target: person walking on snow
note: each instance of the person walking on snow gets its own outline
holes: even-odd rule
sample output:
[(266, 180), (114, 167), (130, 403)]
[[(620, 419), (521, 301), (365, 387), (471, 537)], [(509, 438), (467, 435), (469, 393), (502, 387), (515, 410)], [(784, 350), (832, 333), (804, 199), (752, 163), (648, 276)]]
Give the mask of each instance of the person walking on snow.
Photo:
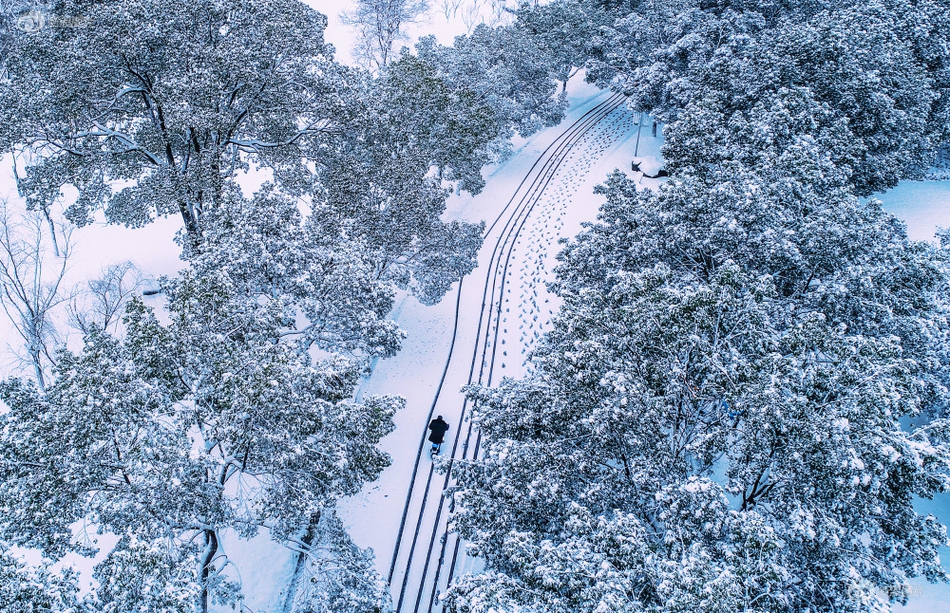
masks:
[(432, 420), (427, 428), (432, 432), (428, 438), (428, 440), (432, 443), (431, 454), (438, 454), (442, 443), (443, 443), (445, 434), (449, 428), (449, 424), (443, 420), (442, 416), (440, 414), (437, 418)]

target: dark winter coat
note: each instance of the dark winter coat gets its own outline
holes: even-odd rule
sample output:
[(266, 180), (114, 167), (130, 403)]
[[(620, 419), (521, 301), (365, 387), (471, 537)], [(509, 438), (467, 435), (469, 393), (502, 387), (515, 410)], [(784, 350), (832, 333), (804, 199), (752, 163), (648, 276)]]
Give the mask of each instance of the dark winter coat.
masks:
[(428, 427), (431, 432), (428, 440), (435, 444), (439, 444), (443, 443), (445, 433), (446, 433), (449, 428), (449, 424), (443, 420), (439, 419), (433, 419), (430, 423)]

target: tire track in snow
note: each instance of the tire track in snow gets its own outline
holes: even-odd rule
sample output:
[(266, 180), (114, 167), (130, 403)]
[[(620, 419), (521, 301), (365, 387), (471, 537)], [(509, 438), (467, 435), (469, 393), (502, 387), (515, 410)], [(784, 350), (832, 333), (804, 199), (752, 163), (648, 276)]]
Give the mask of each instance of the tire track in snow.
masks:
[[(419, 468), (426, 443), (428, 431), (424, 427), (416, 455), (410, 482), (410, 489), (406, 499), (387, 580), (391, 585), (404, 532)], [(607, 100), (586, 113), (566, 131), (559, 136), (538, 158), (519, 185), (515, 193), (486, 232), (483, 239), (487, 240), (497, 225), (505, 216), (518, 194), (541, 163), (545, 160), (545, 156), (569, 134), (571, 130), (610, 101)], [(463, 290), (464, 279), (461, 279), (457, 291), (453, 331), (448, 355), (445, 364), (426, 422), (430, 421), (435, 412), (452, 359), (458, 334), (460, 308)], [(428, 493), (432, 475), (432, 469), (431, 464), (424, 495)], [(493, 259), (501, 242), (500, 238), (496, 241)], [(485, 299), (483, 290), (482, 303), (482, 308), (485, 308)]]
[[(522, 239), (518, 240), (523, 228), (519, 228), (516, 238), (516, 246), (509, 252), (502, 275), (502, 297), (506, 294), (511, 295), (511, 288), (506, 288), (510, 260), (518, 261), (518, 245), (527, 240), (529, 257), (523, 258), (522, 268), (514, 275), (519, 282), (522, 326), (538, 327), (529, 338), (526, 331), (520, 336), (522, 367), (533, 345), (551, 322), (547, 318), (543, 324), (537, 324), (541, 309), (538, 292), (548, 295), (545, 282), (551, 275), (559, 232), (564, 225), (568, 205), (582, 184), (582, 180), (597, 162), (627, 133), (635, 127), (633, 116), (623, 104), (612, 110), (597, 126), (596, 141), (588, 146), (573, 148), (565, 162), (568, 170), (547, 184), (546, 188), (553, 187), (554, 202), (547, 202), (540, 212), (549, 211), (555, 204), (554, 229), (550, 228), (550, 215), (532, 215), (527, 224), (528, 231)], [(500, 331), (509, 318), (502, 314), (510, 311), (502, 306), (512, 299), (508, 298), (500, 301), (493, 326), (490, 360), (487, 337), (483, 351), (483, 359), (478, 383), (488, 386), (492, 386)], [(448, 541), (454, 540), (452, 557), (444, 584), (440, 585), (437, 572), (427, 612), (434, 610), (436, 594), (450, 584), (460, 563), (459, 556), (462, 540), (455, 534), (450, 533), (447, 524), (442, 539), (440, 560), (444, 559)], [(472, 458), (477, 458), (482, 434), (477, 432)], [(488, 378), (483, 378), (487, 360)], [(548, 311), (548, 315), (553, 315), (553, 305)], [(508, 353), (502, 349), (502, 358)], [(544, 304), (549, 304), (549, 299), (544, 299)], [(544, 197), (550, 193), (545, 189)]]
[[(591, 109), (561, 134), (539, 157), (485, 235), (486, 243), (503, 219), (504, 224), (495, 240), (481, 296), (481, 307), (467, 381), (490, 385), (495, 368), (500, 328), (508, 321), (505, 293), (509, 275), (520, 281), (521, 295), (532, 283), (529, 305), (533, 314), (531, 341), (539, 337), (541, 324), (533, 331), (539, 307), (537, 286), (549, 270), (549, 262), (542, 249), (549, 249), (559, 235), (572, 191), (576, 191), (578, 182), (616, 141), (619, 124), (630, 119), (621, 96), (613, 95)], [(441, 491), (432, 492), (434, 470), (431, 464), (424, 482), (418, 474), (428, 432), (423, 430), (391, 563), (388, 579), (395, 593), (394, 577), (399, 585), (397, 609), (399, 613), (412, 602), (414, 613), (422, 607), (431, 612), (438, 592), (454, 575), (459, 562), (460, 540), (448, 532), (447, 517), (443, 518), (446, 502), (443, 493), (451, 481), (451, 472), (445, 474)], [(463, 287), (460, 282), (456, 299), (455, 321), (449, 354), (426, 423), (431, 419), (443, 398), (441, 394), (453, 361), (458, 336)], [(510, 272), (513, 260), (517, 263), (524, 239), (528, 242), (530, 259), (523, 264), (520, 274)], [(473, 432), (472, 422), (468, 421), (460, 460), (467, 458)], [(431, 532), (426, 550), (416, 550), (423, 527), (431, 523)], [(456, 457), (463, 427), (455, 428), (449, 465)], [(454, 538), (452, 560), (446, 576), (442, 572), (448, 544)], [(409, 515), (415, 518), (413, 536), (408, 548), (404, 540)], [(440, 528), (443, 532), (438, 561), (432, 555)], [(456, 424), (465, 424), (468, 400), (464, 400)], [(472, 458), (477, 456), (481, 436), (477, 433)], [(432, 563), (436, 568), (430, 585), (426, 580)], [(430, 494), (438, 495), (438, 504), (428, 505)], [(411, 571), (423, 563), (421, 577)], [(519, 318), (529, 312), (523, 303)], [(531, 215), (541, 203), (540, 215)], [(545, 198), (553, 191), (555, 198)], [(436, 506), (434, 520), (431, 506)], [(421, 489), (421, 498), (414, 493)]]
[[(512, 223), (520, 219), (531, 201), (525, 193), (510, 215), (505, 216), (530, 178), (529, 193), (536, 189), (539, 182), (543, 183), (551, 171), (551, 164), (560, 160), (563, 156), (564, 147), (572, 142), (578, 133), (590, 128), (602, 115), (605, 107), (619, 103), (620, 97), (611, 96), (608, 100), (593, 108), (554, 141), (535, 163), (503, 210), (486, 233), (487, 238), (502, 219), (507, 220), (496, 242), (488, 268), (498, 258), (499, 249), (505, 245), (511, 233)], [(434, 468), (430, 465), (412, 540), (403, 572), (402, 585), (397, 603), (397, 611), (401, 611), (409, 581), (416, 546), (425, 514)], [(426, 442), (427, 431), (424, 427), (422, 434), (412, 481), (395, 547), (391, 567), (390, 584), (398, 560), (406, 519), (409, 513), (413, 492), (417, 487), (416, 474)], [(471, 382), (477, 358), (477, 347), (485, 314), (487, 289), (492, 275), (488, 275), (481, 296), (481, 307), (476, 340), (467, 382)], [(442, 383), (452, 362), (455, 346), (452, 342), (443, 374)], [(458, 446), (460, 428), (456, 428), (450, 457), (454, 457)], [(433, 402), (427, 421), (431, 418), (441, 397), (441, 386)], [(435, 524), (437, 528), (442, 509), (442, 494), (440, 490), (439, 495), (440, 504)], [(426, 555), (426, 566), (423, 570), (423, 578), (428, 566), (428, 558), (432, 548), (431, 540)], [(461, 302), (463, 287), (461, 283), (457, 296), (457, 308)], [(459, 319), (457, 309), (453, 338), (457, 338), (457, 332)], [(464, 423), (465, 405), (456, 423)]]

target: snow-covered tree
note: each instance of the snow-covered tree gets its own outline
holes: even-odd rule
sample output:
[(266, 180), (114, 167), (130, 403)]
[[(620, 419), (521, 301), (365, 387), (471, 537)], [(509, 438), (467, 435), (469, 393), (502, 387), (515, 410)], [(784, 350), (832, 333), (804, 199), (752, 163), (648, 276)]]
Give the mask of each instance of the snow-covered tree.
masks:
[(427, 305), (438, 301), (452, 283), (472, 270), (483, 229), (480, 224), (441, 221), (448, 192), (442, 181), (455, 176), (449, 171), (434, 174), (431, 169), (462, 168), (480, 178), (480, 168), (487, 162), (476, 153), (495, 134), (485, 135), (480, 113), (486, 109), (469, 104), (465, 98), (445, 89), (437, 77), (431, 77), (432, 69), (408, 55), (391, 65), (378, 79), (364, 83), (364, 95), (354, 100), (349, 109), (352, 133), (307, 154), (320, 161), (318, 172), (320, 187), (310, 195), (315, 211), (308, 222), (320, 242), (344, 240), (359, 242), (366, 257), (374, 259), (375, 276), (409, 291)]
[(565, 251), (556, 288), (565, 305), (532, 361), (534, 371), (521, 381), (504, 380), (496, 389), (473, 388), (474, 417), (487, 443), (483, 459), (460, 466), (454, 523), (494, 572), (462, 578), (448, 596), (451, 610), (599, 611), (862, 610), (888, 605), (881, 592), (903, 601), (910, 576), (947, 580), (936, 550), (947, 542), (945, 527), (913, 510), (914, 496), (929, 497), (950, 487), (950, 424), (939, 418), (905, 430), (901, 419), (928, 416), (945, 405), (942, 354), (946, 328), (946, 254), (932, 246), (908, 241), (903, 226), (872, 201), (864, 204), (848, 192), (845, 179), (813, 182), (824, 162), (807, 154), (800, 160), (734, 168), (708, 182), (686, 175), (648, 193), (618, 173), (609, 180), (600, 223), (590, 227)]
[[(25, 353), (24, 360), (30, 367), (39, 386), (44, 387), (48, 372), (55, 360), (54, 353), (61, 340), (54, 321), (54, 310), (70, 298), (63, 282), (73, 249), (70, 227), (63, 225), (56, 226), (38, 211), (12, 211), (6, 201), (0, 201), (0, 304), (10, 324), (22, 341)], [(55, 232), (62, 234), (57, 242)]]
[(419, 113), (404, 86), (416, 85), (394, 76), (376, 79), (335, 63), (323, 39), (326, 18), (296, 0), (218, 4), (185, 0), (171, 4), (144, 0), (133, 6), (62, 2), (53, 7), (58, 15), (80, 14), (96, 27), (21, 32), (5, 67), (8, 73), (0, 88), (7, 124), (2, 145), (29, 152), (19, 183), (30, 207), (43, 208), (71, 184), (79, 193), (68, 209), (69, 218), (84, 224), (96, 209), (104, 206), (108, 220), (137, 227), (160, 215), (181, 213), (188, 236), (184, 246), (194, 248), (214, 222), (201, 219), (228, 206), (237, 190), (235, 176), (253, 164), (267, 168), (282, 191), (306, 199), (302, 204), (325, 211), (323, 234), (341, 233), (375, 246), (377, 274), (431, 302), (439, 300), (453, 280), (470, 271), (481, 231), (475, 224), (440, 222), (446, 193), (430, 175), (430, 166), (461, 168), (478, 179), (486, 141), (497, 145), (496, 131), (484, 136), (483, 105), (461, 102), (459, 114)]
[[(518, 135), (527, 136), (560, 120), (566, 107), (566, 100), (563, 94), (558, 95), (555, 86), (557, 65), (532, 38), (519, 29), (511, 26), (492, 28), (481, 24), (468, 36), (456, 38), (449, 54), (443, 54), (439, 65), (451, 82), (465, 85), (474, 90), (479, 98), (489, 102)], [(420, 47), (420, 55), (427, 57), (440, 57), (433, 46)]]
[[(340, 178), (339, 151), (366, 160), (344, 178), (358, 183), (369, 164), (381, 175), (418, 173), (415, 184), (429, 172), (426, 163), (454, 172), (467, 190), (481, 187), (480, 168), (511, 134), (513, 124), (523, 135), (561, 117), (564, 105), (554, 95), (544, 57), (528, 38), (508, 29), (482, 29), (458, 49), (427, 45), (427, 62), (446, 81), (454, 103), (447, 108), (429, 107), (423, 122), (374, 122), (377, 116), (404, 119), (407, 112), (421, 120), (418, 102), (401, 109), (418, 90), (393, 92), (405, 79), (397, 75), (376, 80), (336, 63), (323, 39), (326, 18), (297, 0), (235, 3), (143, 0), (131, 7), (110, 2), (93, 4), (63, 0), (51, 8), (58, 15), (79, 15), (96, 28), (47, 28), (16, 34), (0, 80), (4, 129), (0, 146), (27, 153), (20, 184), (31, 206), (40, 207), (55, 199), (65, 185), (72, 185), (80, 193), (69, 209), (70, 219), (84, 224), (96, 209), (104, 208), (108, 220), (133, 226), (143, 225), (158, 215), (181, 214), (191, 241), (200, 239), (200, 216), (220, 206), (238, 174), (253, 165), (267, 168), (284, 190), (320, 199)], [(386, 18), (415, 14), (417, 3), (387, 2), (362, 8)], [(407, 159), (404, 147), (409, 141), (418, 159)], [(485, 106), (494, 110), (493, 122), (486, 122)]]
[[(480, 171), (484, 165), (496, 159), (498, 151), (510, 135), (509, 120), (468, 81), (448, 74), (440, 59), (423, 50), (419, 55), (406, 53), (391, 63), (380, 82), (379, 95), (372, 113), (367, 114), (374, 122), (373, 136), (377, 139), (396, 142), (405, 159), (397, 176), (413, 165), (435, 167), (438, 181), (455, 182), (458, 189), (476, 193), (485, 185)], [(386, 146), (373, 148), (377, 155), (386, 153)], [(443, 48), (445, 55), (453, 56), (453, 48)]]
[(372, 554), (357, 547), (351, 540), (334, 512), (328, 512), (321, 515), (320, 521), (314, 525), (315, 533), (300, 552), (299, 568), (283, 609), (297, 613), (335, 613), (339, 611), (358, 613), (390, 613), (393, 609), (389, 594), (389, 585), (374, 571)]
[(38, 548), (54, 559), (75, 546), (71, 526), (80, 520), (122, 538), (96, 570), (102, 586), (94, 595), (103, 610), (125, 610), (133, 601), (143, 610), (205, 610), (214, 599), (233, 603), (240, 594), (221, 541), (225, 529), (247, 538), (264, 527), (278, 540), (288, 540), (339, 496), (356, 493), (365, 481), (375, 479), (389, 461), (375, 446), (392, 427), (392, 413), (403, 405), (399, 398), (381, 397), (354, 403), (349, 400), (368, 357), (395, 353), (403, 335), (386, 316), (393, 302), (393, 282), (380, 278), (371, 249), (326, 230), (322, 210), (304, 218), (296, 201), (268, 187), (251, 201), (235, 194), (203, 220), (202, 248), (189, 254), (189, 268), (163, 284), (167, 301), (163, 323), (137, 299), (130, 302), (119, 339), (90, 321), (81, 353), (59, 352), (54, 378), (44, 393), (25, 381), (9, 380), (3, 386), (3, 399), (11, 410), (0, 418), (2, 535), (14, 543)]
[[(145, 540), (135, 536), (127, 535), (122, 537), (102, 562), (95, 568), (94, 577), (98, 584), (93, 596), (87, 599), (87, 604), (98, 611), (113, 613), (188, 613), (195, 610), (195, 602), (200, 599), (201, 583), (198, 578), (200, 571), (194, 561), (200, 547), (196, 541), (186, 542), (176, 539)], [(235, 600), (234, 586), (216, 580), (214, 587), (219, 602), (224, 603)]]
[(0, 599), (4, 604), (4, 610), (10, 613), (82, 613), (88, 610), (78, 597), (78, 585), (76, 573), (69, 570), (58, 572), (51, 571), (46, 560), (39, 566), (33, 566), (22, 563), (4, 545), (0, 543)]
[(439, 0), (438, 5), (442, 12), (447, 22), (457, 15), (459, 9), (465, 0)]
[(853, 169), (852, 183), (861, 196), (893, 186), (901, 177), (918, 176), (932, 163), (938, 148), (947, 138), (948, 107), (946, 103), (950, 58), (945, 41), (950, 40), (950, 23), (944, 2), (905, 3), (891, 2), (855, 3), (739, 4), (686, 0), (673, 3), (646, 2), (614, 22), (594, 44), (590, 76), (605, 86), (610, 85), (632, 95), (631, 103), (638, 108), (671, 122), (682, 108), (712, 94), (722, 100), (727, 115), (736, 110), (742, 111), (784, 89), (808, 88), (818, 103), (827, 105), (835, 116), (846, 122), (860, 150), (859, 163)]
[(593, 52), (592, 48), (599, 33), (599, 28), (612, 24), (612, 15), (601, 7), (578, 0), (565, 0), (544, 4), (522, 3), (518, 8), (515, 26), (523, 29), (534, 38), (539, 46), (556, 64), (557, 79), (562, 83), (562, 89), (566, 89), (567, 81), (583, 67)]
[(140, 270), (131, 262), (125, 262), (111, 265), (104, 269), (99, 277), (88, 281), (80, 287), (67, 307), (69, 324), (84, 334), (90, 333), (94, 325), (102, 330), (114, 333), (121, 322), (121, 317), (128, 302), (135, 294), (142, 282)]
[[(292, 321), (279, 294), (268, 301), (247, 290), (249, 284), (225, 269), (216, 274), (187, 272), (167, 286), (169, 323), (163, 326), (141, 302), (131, 302), (125, 319), (126, 337), (120, 340), (93, 329), (80, 354), (61, 353), (55, 379), (43, 395), (28, 382), (8, 380), (1, 390), (10, 411), (2, 416), (0, 505), (3, 509), (2, 534), (12, 542), (40, 548), (52, 555), (74, 548), (70, 526), (81, 519), (124, 538), (97, 571), (106, 580), (97, 595), (103, 607), (117, 607), (136, 598), (146, 577), (157, 578), (148, 592), (159, 609), (176, 594), (192, 594), (196, 599), (184, 605), (204, 612), (213, 597), (232, 602), (240, 592), (227, 579), (228, 557), (221, 544), (221, 530), (230, 529), (247, 538), (266, 526), (276, 538), (288, 538), (312, 515), (342, 495), (355, 493), (365, 481), (376, 478), (388, 460), (374, 445), (392, 428), (392, 413), (402, 405), (397, 398), (381, 397), (348, 402), (360, 372), (359, 363), (333, 356), (316, 361), (294, 343), (279, 342)], [(353, 343), (343, 334), (327, 334), (327, 345)]]
[(302, 165), (299, 144), (339, 128), (334, 116), (340, 106), (344, 76), (322, 40), (327, 18), (296, 0), (208, 2), (189, 0), (92, 3), (62, 0), (49, 5), (56, 15), (80, 17), (96, 27), (50, 28), (19, 32), (5, 61), (2, 88), (3, 149), (28, 148), (36, 163), (26, 168), (21, 182), (30, 202), (45, 202), (68, 183), (80, 192), (68, 213), (75, 223), (86, 223), (95, 209), (105, 208), (108, 219), (134, 227), (145, 224), (157, 215), (180, 214), (192, 239), (198, 237), (201, 214), (217, 208), (229, 182), (251, 159), (266, 166)]
[[(308, 209), (270, 184), (250, 200), (233, 191), (203, 217), (201, 248), (185, 252), (189, 268), (162, 284), (168, 301), (159, 319), (137, 299), (130, 302), (118, 338), (87, 318), (84, 348), (80, 353), (59, 352), (54, 377), (44, 392), (21, 380), (8, 380), (3, 387), (3, 398), (11, 410), (0, 418), (2, 535), (14, 543), (38, 548), (54, 559), (76, 546), (71, 526), (79, 520), (122, 538), (97, 569), (96, 606), (119, 611), (137, 601), (142, 610), (204, 610), (211, 601), (235, 602), (241, 594), (221, 539), (225, 529), (245, 538), (266, 527), (276, 539), (291, 542), (341, 496), (355, 493), (389, 463), (375, 445), (392, 427), (392, 416), (403, 400), (387, 397), (349, 401), (370, 357), (395, 354), (404, 335), (388, 317), (397, 285), (403, 284), (424, 299), (436, 301), (462, 269), (466, 273), (480, 238), (478, 225), (465, 259), (445, 261), (438, 248), (417, 244), (413, 262), (398, 262), (392, 254), (413, 246), (414, 209), (396, 199), (379, 201), (326, 197), (326, 204)], [(340, 547), (341, 559), (334, 561), (343, 577), (332, 598), (361, 598), (374, 591), (361, 554)], [(406, 235), (379, 242), (372, 234), (387, 226), (392, 234), (404, 227)], [(434, 207), (443, 207), (444, 193), (431, 185)], [(465, 237), (465, 227), (449, 224), (446, 228)], [(420, 218), (442, 212), (416, 211)]]
[[(560, 120), (566, 107), (566, 95), (557, 93), (558, 67), (554, 59), (546, 54), (534, 39), (519, 28), (508, 26), (493, 28), (481, 24), (469, 36), (457, 36), (452, 47), (440, 46), (433, 37), (422, 38), (417, 46), (418, 64), (406, 66), (446, 93), (439, 95), (427, 94), (423, 99), (434, 98), (427, 112), (432, 113), (441, 106), (453, 111), (439, 134), (432, 134), (437, 140), (437, 166), (449, 171), (445, 179), (460, 180), (460, 188), (477, 193), (485, 183), (478, 171), (483, 164), (494, 161), (506, 152), (509, 140), (513, 135), (527, 136)], [(447, 96), (451, 99), (448, 105), (438, 100)], [(437, 81), (432, 80), (429, 70), (434, 70)], [(434, 120), (439, 114), (430, 114)]]
[(945, 13), (935, 3), (916, 6), (875, 3), (738, 4), (685, 2), (593, 3), (583, 6), (612, 16), (614, 24), (590, 43), (592, 78), (631, 94), (635, 105), (669, 120), (663, 152), (672, 178), (652, 193), (617, 172), (599, 191), (607, 198), (599, 219), (565, 249), (554, 290), (565, 300), (552, 330), (535, 351), (527, 377), (469, 391), (485, 451), (480, 460), (458, 464), (453, 524), (487, 562), (488, 572), (460, 577), (445, 597), (449, 610), (470, 613), (494, 611), (883, 611), (907, 598), (909, 577), (949, 580), (937, 554), (948, 535), (936, 518), (916, 513), (912, 501), (950, 489), (950, 426), (947, 420), (948, 261), (945, 249), (909, 241), (904, 226), (872, 201), (857, 198), (924, 167), (942, 138), (947, 54), (933, 50), (933, 40), (947, 40)]
[(356, 0), (355, 7), (352, 11), (344, 11), (341, 15), (343, 23), (354, 28), (357, 34), (356, 43), (353, 53), (366, 68), (379, 70), (388, 65), (394, 52), (393, 46), (398, 41), (406, 39), (403, 27), (420, 19), (429, 8), (427, 0)]
[(947, 543), (946, 529), (934, 517), (917, 514), (912, 501), (950, 489), (950, 425), (947, 421), (948, 260), (945, 249), (909, 241), (902, 223), (854, 193), (879, 179), (857, 179), (869, 151), (850, 120), (806, 83), (759, 92), (762, 99), (737, 105), (734, 81), (687, 91), (666, 132), (664, 153), (673, 177), (656, 191), (638, 191), (636, 183), (617, 172), (599, 191), (607, 198), (599, 219), (565, 249), (554, 288), (565, 301), (552, 329), (532, 357), (532, 371), (522, 380), (469, 390), (485, 451), (481, 460), (459, 464), (453, 523), (488, 565), (489, 573), (461, 577), (445, 598), (452, 611), (725, 611), (888, 610), (890, 601), (905, 601), (910, 577), (948, 580), (937, 550)]
[(884, 0), (873, 2), (842, 2), (758, 3), (699, 0), (604, 2), (597, 0), (558, 0), (542, 6), (522, 6), (518, 23), (566, 66), (587, 64), (589, 80), (629, 95), (633, 109), (649, 112), (665, 122), (673, 121), (682, 109), (710, 95), (719, 98), (726, 114), (745, 110), (785, 89), (807, 88), (818, 103), (827, 105), (837, 119), (846, 121), (860, 153), (851, 181), (861, 196), (893, 186), (900, 178), (920, 176), (933, 162), (938, 149), (947, 143), (950, 112), (950, 53), (946, 50), (950, 34), (947, 3), (939, 0), (909, 4)]
[[(397, 351), (404, 335), (386, 316), (393, 306), (394, 286), (383, 275), (375, 255), (377, 247), (359, 237), (360, 229), (350, 215), (343, 216), (328, 207), (315, 209), (304, 217), (297, 202), (268, 184), (250, 200), (233, 193), (225, 206), (209, 217), (203, 240), (203, 250), (190, 258), (189, 278), (199, 285), (203, 276), (220, 280), (253, 308), (256, 302), (267, 303), (281, 319), (274, 324), (284, 327), (275, 337), (293, 341), (304, 353), (312, 348), (354, 357), (391, 356)], [(201, 300), (216, 296), (213, 292), (197, 296)], [(344, 237), (351, 230), (355, 236)]]

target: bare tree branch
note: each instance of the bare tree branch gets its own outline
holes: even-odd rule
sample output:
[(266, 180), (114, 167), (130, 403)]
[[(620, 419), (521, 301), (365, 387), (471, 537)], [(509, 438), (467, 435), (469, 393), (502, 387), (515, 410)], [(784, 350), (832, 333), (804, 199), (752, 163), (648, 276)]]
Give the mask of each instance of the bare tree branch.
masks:
[[(0, 305), (23, 342), (28, 362), (32, 365), (37, 382), (41, 389), (45, 389), (45, 374), (54, 361), (52, 349), (60, 340), (51, 317), (53, 309), (68, 300), (61, 288), (73, 247), (70, 228), (60, 224), (61, 244), (55, 255), (50, 253), (45, 237), (43, 212), (27, 210), (19, 220), (9, 210), (6, 201), (0, 201)], [(51, 258), (55, 264), (50, 272), (43, 267)]]

